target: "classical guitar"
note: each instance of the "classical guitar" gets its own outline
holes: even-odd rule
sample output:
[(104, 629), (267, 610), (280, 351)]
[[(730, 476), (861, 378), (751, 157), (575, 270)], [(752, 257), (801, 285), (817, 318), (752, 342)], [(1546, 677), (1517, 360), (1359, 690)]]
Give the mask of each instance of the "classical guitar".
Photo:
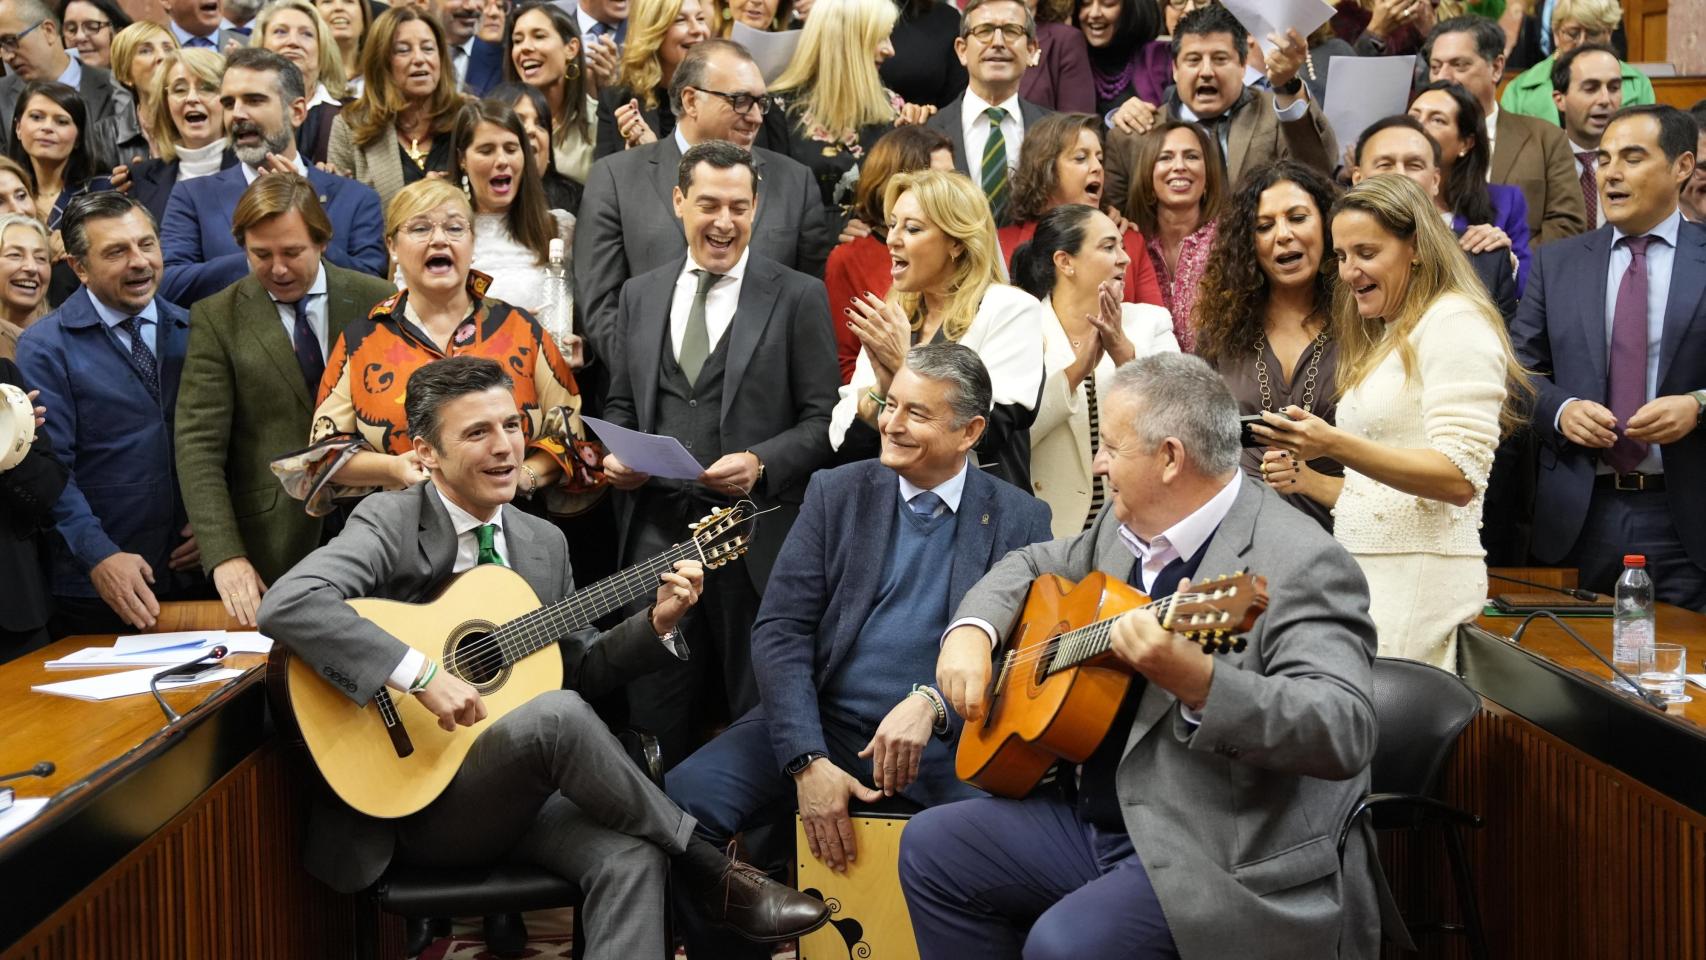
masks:
[(1153, 602), (1126, 584), (1097, 571), (1075, 585), (1052, 574), (1039, 577), (1031, 584), (1018, 626), (998, 663), (984, 719), (965, 723), (955, 760), (958, 777), (995, 795), (1018, 798), (1026, 795), (1058, 760), (1080, 763), (1089, 757), (1108, 732), (1134, 675), (1111, 651), (1113, 623), (1120, 615), (1143, 606), (1152, 611), (1163, 626), (1198, 643), (1206, 654), (1244, 650), (1246, 633), (1267, 605), (1266, 579), (1244, 573), (1193, 584), (1190, 589)]
[(489, 713), (485, 722), (444, 732), (434, 715), (411, 696), (394, 697), (383, 687), (371, 702), (357, 705), (281, 644), (275, 644), (268, 665), (268, 682), (276, 701), (295, 721), (318, 770), (337, 795), (357, 811), (379, 818), (402, 817), (424, 808), (446, 788), (478, 734), (491, 723), (541, 693), (563, 687), (563, 660), (554, 646), (569, 634), (630, 603), (656, 594), (660, 574), (682, 560), (700, 560), (709, 571), (745, 553), (756, 511), (748, 502), (717, 510), (692, 525), (692, 537), (657, 556), (579, 590), (560, 602), (544, 607), (523, 576), (497, 563), (475, 567), (453, 579), (437, 598), (421, 605), (372, 598), (347, 601), (356, 612), (478, 689)]

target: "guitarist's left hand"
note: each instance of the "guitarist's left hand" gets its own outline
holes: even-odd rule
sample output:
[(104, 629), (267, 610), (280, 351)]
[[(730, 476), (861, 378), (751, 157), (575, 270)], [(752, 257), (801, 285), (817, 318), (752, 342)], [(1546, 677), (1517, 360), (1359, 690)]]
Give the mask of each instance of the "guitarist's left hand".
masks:
[(674, 629), (684, 615), (697, 601), (702, 590), (704, 573), (702, 563), (696, 560), (682, 560), (675, 563), (672, 571), (660, 574), (661, 583), (657, 593), (652, 615), (653, 628), (659, 636), (664, 636)]
[(936, 717), (935, 709), (927, 699), (909, 694), (885, 716), (870, 742), (857, 754), (861, 758), (872, 758), (873, 782), (887, 797), (897, 794), (917, 779), (922, 754), (934, 728)]
[[(1122, 661), (1156, 685), (1177, 697), (1186, 707), (1194, 711), (1201, 710), (1208, 697), (1216, 658), (1204, 655), (1200, 646), (1164, 628), (1149, 610), (1137, 609), (1118, 618), (1111, 635), (1112, 650)], [(1182, 592), (1189, 588), (1189, 581), (1181, 581), (1178, 589)]]

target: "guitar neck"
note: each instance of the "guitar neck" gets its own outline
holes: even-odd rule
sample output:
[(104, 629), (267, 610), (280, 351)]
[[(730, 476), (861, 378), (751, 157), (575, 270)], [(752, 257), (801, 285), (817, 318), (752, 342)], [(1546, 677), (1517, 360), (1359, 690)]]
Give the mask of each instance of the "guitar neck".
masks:
[[(1043, 673), (1047, 676), (1081, 666), (1110, 652), (1112, 628), (1123, 613), (1062, 634), (1055, 639), (1056, 649)], [(1163, 624), (1167, 624), (1171, 610), (1173, 596), (1151, 601), (1136, 609), (1152, 611)]]
[(574, 594), (558, 603), (539, 608), (499, 627), (492, 636), (498, 643), (505, 664), (514, 662), (559, 642), (575, 631), (590, 626), (601, 618), (635, 601), (655, 594), (661, 574), (673, 568), (677, 561), (702, 558), (698, 541), (695, 537), (650, 559), (625, 569)]

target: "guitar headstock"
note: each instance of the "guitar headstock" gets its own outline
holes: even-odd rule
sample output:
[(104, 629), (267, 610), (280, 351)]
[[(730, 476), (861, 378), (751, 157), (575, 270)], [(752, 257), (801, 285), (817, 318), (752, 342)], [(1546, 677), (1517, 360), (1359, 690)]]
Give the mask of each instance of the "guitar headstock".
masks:
[(1268, 597), (1265, 578), (1242, 572), (1191, 584), (1189, 590), (1174, 594), (1169, 600), (1162, 620), (1163, 626), (1198, 643), (1206, 654), (1242, 651), (1246, 645), (1244, 635), (1267, 607)]
[(704, 568), (708, 570), (715, 569), (740, 557), (749, 549), (753, 524), (758, 516), (767, 511), (758, 511), (753, 503), (744, 500), (728, 507), (718, 508), (691, 525), (694, 541), (699, 549)]

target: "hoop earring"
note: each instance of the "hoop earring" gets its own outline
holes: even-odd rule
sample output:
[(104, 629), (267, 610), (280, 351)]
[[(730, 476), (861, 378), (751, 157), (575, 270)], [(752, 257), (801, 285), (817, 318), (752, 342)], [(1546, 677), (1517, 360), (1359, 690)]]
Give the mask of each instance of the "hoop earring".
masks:
[(578, 63), (567, 63), (564, 72), (565, 79), (572, 82), (579, 79), (581, 75), (581, 69)]

